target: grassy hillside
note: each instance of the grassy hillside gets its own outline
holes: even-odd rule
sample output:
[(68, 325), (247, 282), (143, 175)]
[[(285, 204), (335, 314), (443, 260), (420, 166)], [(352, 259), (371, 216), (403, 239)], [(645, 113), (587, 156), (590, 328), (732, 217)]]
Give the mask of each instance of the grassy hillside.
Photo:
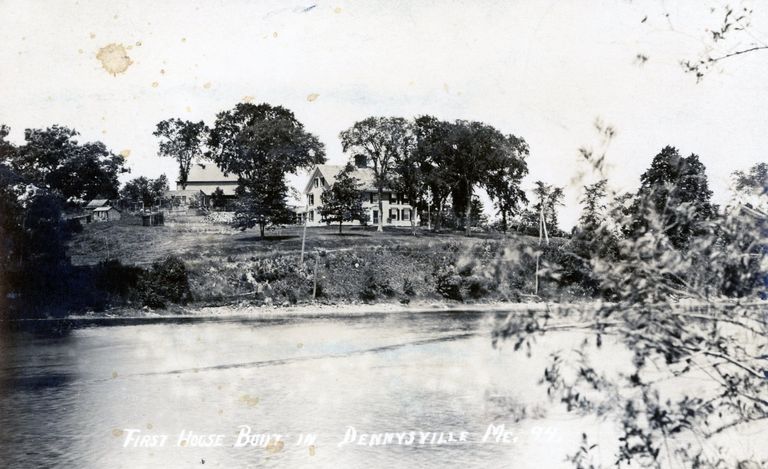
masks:
[(70, 243), (69, 254), (76, 265), (93, 265), (108, 259), (117, 259), (123, 264), (145, 266), (171, 255), (181, 258), (187, 269), (193, 298), (198, 302), (250, 301), (260, 303), (297, 303), (311, 301), (314, 295), (318, 301), (335, 302), (358, 301), (409, 301), (413, 299), (445, 299), (458, 301), (517, 300), (533, 292), (534, 257), (532, 248), (538, 240), (530, 237), (481, 234), (468, 238), (460, 234), (432, 233), (425, 230), (413, 236), (408, 229), (390, 228), (379, 234), (374, 228), (350, 227), (340, 236), (336, 227), (316, 227), (307, 229), (305, 263), (300, 262), (303, 227), (291, 227), (271, 231), (263, 240), (254, 231), (239, 232), (226, 225), (207, 222), (201, 217), (186, 217), (167, 220), (165, 227), (143, 227), (134, 219), (126, 218), (118, 222), (88, 225)]

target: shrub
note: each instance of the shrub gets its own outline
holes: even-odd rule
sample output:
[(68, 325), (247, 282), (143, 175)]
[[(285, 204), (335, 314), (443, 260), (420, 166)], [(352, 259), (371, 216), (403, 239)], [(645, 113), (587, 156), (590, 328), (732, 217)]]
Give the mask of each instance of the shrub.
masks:
[(359, 295), (362, 300), (367, 301), (373, 301), (381, 297), (390, 297), (394, 295), (395, 291), (390, 285), (388, 280), (384, 278), (381, 278), (381, 274), (374, 268), (369, 268), (365, 271), (363, 286)]
[(406, 278), (403, 282), (403, 293), (408, 296), (412, 296), (415, 295), (415, 290), (414, 285), (412, 280), (408, 278)]
[(186, 304), (191, 298), (188, 275), (184, 262), (174, 256), (170, 256), (161, 261), (154, 263), (149, 271), (144, 271), (139, 280), (137, 287), (138, 293), (143, 305), (153, 308), (164, 308), (167, 302)]
[(446, 298), (462, 302), (463, 298), (461, 291), (461, 285), (462, 283), (461, 276), (457, 274), (454, 266), (450, 265), (449, 266), (440, 268), (434, 274), (436, 289), (439, 294)]

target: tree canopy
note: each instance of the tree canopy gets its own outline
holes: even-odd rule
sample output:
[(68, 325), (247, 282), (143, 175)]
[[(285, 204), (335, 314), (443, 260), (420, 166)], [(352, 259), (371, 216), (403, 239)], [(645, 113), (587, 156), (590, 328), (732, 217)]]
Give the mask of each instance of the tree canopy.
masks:
[(450, 194), (453, 200), (453, 209), (464, 214), (464, 226), (466, 233), (470, 233), (470, 221), (471, 202), (475, 187), (482, 186), (487, 188), (504, 207), (505, 217), (524, 196), (519, 189), (519, 181), (528, 172), (525, 157), (528, 153), (528, 147), (523, 139), (510, 135), (505, 135), (490, 125), (480, 122), (458, 120), (454, 122), (442, 122), (431, 116), (422, 116), (416, 120), (418, 143), (417, 152), (423, 154), (421, 160), (429, 163), (423, 172), (427, 175), (427, 184), (440, 202)]
[(374, 183), (378, 192), (378, 206), (379, 212), (378, 231), (383, 231), (383, 206), (382, 195), (384, 190), (392, 184), (393, 172), (397, 161), (406, 164), (415, 148), (416, 140), (413, 124), (404, 118), (396, 117), (370, 117), (356, 123), (348, 129), (341, 132), (340, 135), (343, 151), (365, 156), (372, 165), (374, 176)]
[(162, 156), (173, 158), (177, 161), (179, 169), (178, 181), (182, 189), (186, 188), (187, 180), (192, 163), (204, 155), (204, 145), (206, 137), (207, 127), (203, 121), (193, 122), (175, 118), (159, 121), (153, 135), (160, 138), (159, 153)]
[(141, 203), (145, 207), (151, 207), (160, 203), (169, 187), (167, 178), (164, 174), (155, 179), (149, 179), (143, 176), (128, 181), (120, 191), (120, 197), (124, 202), (133, 203)]
[(716, 214), (716, 208), (710, 201), (713, 192), (709, 189), (704, 166), (697, 155), (693, 154), (688, 157), (681, 157), (677, 148), (666, 146), (655, 156), (649, 168), (641, 177), (641, 185), (638, 191), (631, 211), (634, 217), (631, 229), (635, 236), (640, 236), (649, 230), (664, 230), (674, 245), (679, 248), (686, 246), (690, 240), (701, 228), (701, 222), (711, 219)]
[(5, 140), (9, 129), (4, 126), (0, 157), (10, 165), (13, 170), (26, 180), (42, 188), (48, 189), (61, 195), (66, 201), (73, 202), (87, 201), (96, 198), (117, 198), (119, 185), (118, 176), (128, 171), (124, 166), (124, 157), (112, 153), (102, 142), (90, 142), (81, 144), (77, 141), (78, 131), (65, 127), (55, 125), (45, 129), (26, 129), (24, 134), (25, 144), (16, 147)]
[(520, 186), (523, 177), (529, 173), (525, 159), (529, 152), (528, 144), (522, 139), (509, 134), (508, 138), (509, 152), (502, 167), (492, 170), (489, 174), (485, 186), (489, 197), (493, 200), (498, 212), (502, 218), (502, 228), (505, 233), (508, 229), (508, 219), (513, 216), (521, 205), (527, 203), (527, 196)]
[(259, 226), (262, 237), (266, 226), (290, 221), (293, 216), (287, 204), (288, 188), (285, 178), (286, 174), (325, 162), (324, 146), (315, 135), (307, 132), (291, 111), (283, 107), (264, 104), (239, 103), (233, 109), (219, 113), (209, 135), (207, 156), (216, 163), (225, 174), (234, 174), (238, 176), (238, 193), (240, 199), (236, 206), (235, 226), (244, 229)]

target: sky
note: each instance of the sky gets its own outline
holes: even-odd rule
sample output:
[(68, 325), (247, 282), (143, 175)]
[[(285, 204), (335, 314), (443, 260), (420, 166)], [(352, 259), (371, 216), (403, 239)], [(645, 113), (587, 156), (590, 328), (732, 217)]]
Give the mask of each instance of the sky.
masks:
[[(124, 1), (0, 0), (0, 44), (0, 122), (12, 127), (11, 140), (22, 143), (24, 129), (60, 124), (79, 130), (81, 141), (102, 140), (113, 152), (125, 154), (130, 176), (178, 175), (174, 160), (157, 157), (158, 140), (151, 134), (159, 120), (175, 117), (212, 124), (216, 114), (244, 101), (286, 106), (325, 144), (329, 163), (346, 162), (337, 134), (364, 117), (434, 115), (440, 118), (478, 120), (525, 139), (530, 147), (525, 188), (540, 180), (566, 188), (565, 206), (560, 209), (561, 224), (568, 229), (578, 219), (581, 187), (595, 178), (579, 155), (579, 148), (603, 148), (594, 124), (597, 118), (617, 129), (606, 154), (612, 188), (632, 191), (655, 154), (666, 145), (677, 146), (683, 154), (697, 153), (706, 166), (716, 203), (729, 198), (729, 174), (768, 159), (768, 50), (729, 59), (699, 82), (680, 67), (679, 60), (698, 57), (707, 47), (705, 27), (716, 25), (723, 1), (605, 0), (408, 1), (242, 0)], [(112, 44), (123, 45), (131, 63), (120, 73), (109, 73), (98, 56), (101, 49)], [(768, 5), (751, 2), (755, 9), (746, 42), (768, 39)], [(301, 187), (304, 174), (289, 179)], [(637, 53), (649, 57), (645, 63), (637, 62)]]

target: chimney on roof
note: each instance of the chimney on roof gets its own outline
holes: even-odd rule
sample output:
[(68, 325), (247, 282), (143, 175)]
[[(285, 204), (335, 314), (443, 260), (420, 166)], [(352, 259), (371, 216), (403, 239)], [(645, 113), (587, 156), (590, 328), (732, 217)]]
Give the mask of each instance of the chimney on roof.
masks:
[(367, 156), (358, 154), (354, 156), (354, 163), (356, 167), (360, 168), (364, 168), (368, 166), (367, 160)]

